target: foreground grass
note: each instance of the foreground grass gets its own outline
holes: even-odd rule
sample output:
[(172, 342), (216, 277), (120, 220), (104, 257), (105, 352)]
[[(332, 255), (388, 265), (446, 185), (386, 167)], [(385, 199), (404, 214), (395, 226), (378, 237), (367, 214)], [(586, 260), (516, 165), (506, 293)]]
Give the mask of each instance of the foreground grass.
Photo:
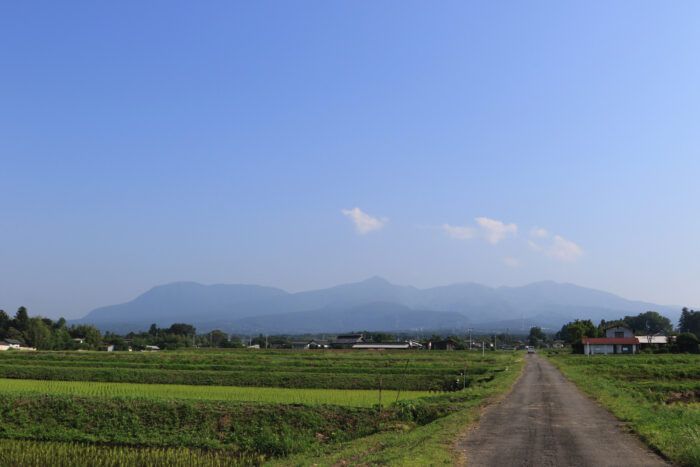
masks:
[(629, 426), (644, 442), (674, 463), (685, 466), (700, 466), (700, 404), (697, 399), (700, 394), (700, 355), (625, 355), (611, 356), (597, 355), (589, 358), (582, 355), (559, 354), (544, 355), (585, 393), (608, 409)]
[(258, 465), (264, 461), (262, 456), (233, 455), (224, 451), (209, 451), (185, 448), (137, 448), (122, 446), (107, 446), (98, 444), (15, 440), (0, 440), (0, 465), (52, 467), (91, 467), (96, 465), (103, 466), (154, 466), (159, 467), (176, 466), (189, 467), (193, 466), (210, 467), (226, 466), (233, 467)]
[[(379, 402), (379, 392), (375, 390), (302, 389), (296, 389), (265, 387), (199, 386), (166, 384), (111, 383), (70, 381), (48, 381), (5, 379), (0, 378), (0, 394), (39, 395), (67, 395), (110, 398), (115, 397), (129, 397), (171, 399), (214, 400), (244, 402), (320, 405), (328, 404), (359, 407), (371, 407)], [(382, 390), (383, 402), (395, 401), (398, 394), (400, 401), (435, 395), (427, 391), (408, 391)]]
[[(387, 427), (387, 431), (335, 446), (320, 446), (316, 451), (273, 461), (265, 465), (282, 466), (298, 466), (313, 465), (322, 466), (345, 465), (378, 465), (401, 466), (450, 465), (464, 462), (463, 456), (454, 450), (454, 443), (470, 424), (477, 421), (484, 404), (488, 401), (508, 392), (521, 373), (524, 366), (522, 354), (510, 352), (497, 355), (506, 370), (498, 372), (492, 380), (454, 393), (432, 398), (429, 403), (451, 408), (452, 413), (429, 423), (413, 428), (408, 424), (397, 422)], [(417, 405), (409, 401), (397, 404), (398, 411), (416, 409)]]
[[(313, 368), (308, 381), (324, 386), (328, 381), (313, 378), (318, 365), (332, 372), (332, 366), (342, 370), (334, 375), (345, 385), (376, 383), (380, 374), (384, 383), (402, 387), (409, 378), (404, 376), (407, 359), (414, 368), (414, 375), (429, 385), (467, 387), (459, 392), (433, 392), (431, 396), (396, 400), (396, 392), (383, 390), (383, 408), (378, 407), (378, 391), (335, 391), (307, 389), (254, 388), (101, 383), (64, 381), (0, 380), (0, 438), (13, 440), (0, 442), (0, 465), (48, 465), (43, 459), (51, 459), (51, 465), (86, 465), (226, 465), (272, 463), (283, 465), (333, 464), (339, 462), (350, 464), (424, 465), (453, 462), (457, 457), (452, 448), (454, 440), (478, 415), (480, 405), (491, 396), (507, 391), (522, 367), (522, 353), (493, 352), (483, 358), (473, 352), (360, 353), (330, 352), (326, 354), (279, 353), (257, 354), (288, 369), (299, 362), (297, 373), (304, 374)], [(232, 355), (214, 355), (215, 360), (245, 360), (252, 379), (258, 375), (259, 362), (253, 362), (244, 354), (236, 353)], [(148, 361), (157, 364), (189, 365), (184, 359), (201, 361), (198, 355), (164, 356)], [(34, 371), (24, 358), (11, 356), (16, 365)], [(257, 399), (245, 402), (233, 394), (237, 391), (249, 391), (245, 397)], [(67, 354), (65, 363), (58, 358), (55, 363), (81, 366)], [(290, 403), (294, 394), (307, 398), (304, 404)], [(264, 397), (284, 399), (285, 404), (260, 400)], [(123, 362), (117, 358), (100, 360), (107, 364)], [(185, 374), (199, 372), (193, 369), (171, 370)], [(404, 397), (414, 397), (425, 393), (403, 392)], [(230, 374), (226, 369), (210, 369), (213, 373)], [(314, 396), (332, 399), (332, 404), (323, 403)], [(55, 355), (39, 356), (48, 361)], [(173, 461), (179, 455), (185, 462)], [(374, 373), (362, 374), (370, 367)], [(466, 380), (460, 373), (466, 371)]]

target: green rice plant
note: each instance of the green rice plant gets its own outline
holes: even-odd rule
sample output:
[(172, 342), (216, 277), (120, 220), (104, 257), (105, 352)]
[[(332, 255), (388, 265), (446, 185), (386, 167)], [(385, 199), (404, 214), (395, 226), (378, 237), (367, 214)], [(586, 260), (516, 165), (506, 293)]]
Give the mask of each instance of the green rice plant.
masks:
[[(0, 394), (39, 395), (67, 395), (112, 398), (116, 397), (127, 398), (144, 398), (210, 400), (269, 403), (319, 405), (329, 404), (346, 406), (371, 407), (379, 403), (379, 390), (300, 389), (261, 387), (200, 386), (165, 384), (104, 383), (98, 382), (0, 379)], [(382, 397), (384, 401), (406, 400), (435, 395), (426, 391), (402, 391), (399, 395), (397, 390), (382, 390)]]
[(0, 465), (13, 466), (64, 467), (91, 467), (96, 465), (111, 467), (131, 466), (186, 467), (196, 466), (207, 467), (229, 466), (231, 467), (259, 465), (264, 461), (265, 456), (255, 455), (233, 454), (229, 452), (184, 448), (134, 447), (68, 442), (53, 442), (1, 439), (0, 444)]

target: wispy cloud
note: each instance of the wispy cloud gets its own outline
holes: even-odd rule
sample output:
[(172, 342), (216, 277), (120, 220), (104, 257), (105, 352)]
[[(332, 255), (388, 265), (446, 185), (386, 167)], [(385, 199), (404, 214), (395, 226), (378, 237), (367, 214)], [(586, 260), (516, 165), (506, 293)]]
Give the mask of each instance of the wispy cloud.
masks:
[(550, 235), (548, 231), (546, 229), (538, 227), (533, 227), (530, 232), (530, 235), (535, 238), (545, 238), (549, 236)]
[(517, 235), (517, 225), (512, 223), (507, 225), (500, 221), (491, 219), (484, 217), (477, 217), (475, 220), (484, 231), (489, 242), (496, 245), (498, 243), (509, 234)]
[(544, 247), (543, 247), (540, 245), (531, 240), (528, 240), (528, 245), (534, 250), (538, 251), (542, 251)]
[(574, 261), (583, 256), (583, 252), (581, 248), (573, 242), (566, 240), (560, 236), (555, 235), (553, 244), (544, 252), (551, 257), (563, 261)]
[(361, 235), (364, 235), (372, 231), (381, 229), (389, 219), (383, 218), (379, 219), (366, 214), (357, 207), (356, 208), (349, 210), (344, 208), (341, 212), (352, 221), (355, 226), (356, 232)]
[(558, 235), (554, 235), (551, 241), (549, 241), (545, 244), (537, 243), (532, 240), (528, 240), (528, 244), (533, 250), (541, 252), (547, 256), (562, 261), (574, 261), (580, 258), (584, 254), (582, 249), (575, 243), (567, 240)]
[(521, 263), (520, 262), (517, 258), (511, 257), (507, 257), (503, 259), (503, 262), (508, 266), (512, 268), (514, 268), (519, 267)]
[(462, 240), (467, 240), (473, 238), (476, 233), (476, 229), (472, 227), (462, 226), (452, 226), (448, 224), (444, 224), (440, 227), (445, 230), (450, 238)]

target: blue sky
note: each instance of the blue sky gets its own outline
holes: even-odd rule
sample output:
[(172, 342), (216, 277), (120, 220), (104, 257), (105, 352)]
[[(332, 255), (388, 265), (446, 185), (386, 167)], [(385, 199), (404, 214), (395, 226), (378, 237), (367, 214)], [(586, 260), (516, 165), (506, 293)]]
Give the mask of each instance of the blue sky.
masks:
[(395, 283), (425, 287), (469, 280), (490, 285), (519, 285), (540, 280), (566, 281), (660, 304), (700, 305), (697, 266), (700, 262), (700, 35), (698, 2), (368, 2), (7, 2), (0, 7), (0, 308), (13, 313), (20, 304), (47, 317), (78, 317), (98, 306), (126, 301), (155, 285), (184, 279), (207, 283), (259, 283), (292, 291), (323, 287), (380, 274)]

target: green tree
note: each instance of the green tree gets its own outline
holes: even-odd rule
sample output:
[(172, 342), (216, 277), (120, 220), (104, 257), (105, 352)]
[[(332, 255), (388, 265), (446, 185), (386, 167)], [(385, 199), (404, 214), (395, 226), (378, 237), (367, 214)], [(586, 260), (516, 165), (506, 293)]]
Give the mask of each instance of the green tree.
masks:
[(47, 350), (52, 349), (52, 336), (51, 329), (41, 318), (36, 317), (28, 319), (27, 329), (25, 333), (27, 336), (27, 342), (32, 346), (40, 350)]
[(648, 335), (657, 334), (667, 334), (673, 332), (673, 326), (671, 320), (654, 311), (648, 311), (635, 316), (625, 316), (623, 322), (640, 334)]
[(174, 323), (166, 332), (182, 336), (186, 336), (191, 337), (196, 335), (196, 329), (192, 325), (183, 323)]
[(570, 322), (564, 325), (558, 334), (559, 338), (574, 346), (575, 349), (582, 345), (582, 339), (585, 337), (598, 337), (599, 333), (597, 327), (593, 324), (591, 320), (577, 320)]
[(679, 322), (679, 331), (682, 333), (694, 333), (700, 340), (700, 311), (689, 310), (688, 308), (683, 308), (681, 316)]
[(687, 332), (685, 333), (680, 333), (676, 338), (676, 344), (679, 350), (682, 352), (698, 353), (699, 340), (696, 335), (692, 333)]
[(217, 329), (212, 331), (208, 334), (208, 339), (213, 347), (220, 347), (228, 341), (228, 335), (222, 331)]
[(0, 310), (0, 338), (2, 338), (6, 337), (6, 335), (7, 331), (11, 324), (11, 320), (8, 315), (3, 311), (5, 310)]
[(11, 326), (11, 327), (8, 328), (5, 338), (18, 340), (23, 346), (26, 342), (26, 337), (24, 333), (15, 328)]
[(25, 307), (21, 306), (18, 309), (13, 320), (13, 327), (20, 331), (26, 331), (29, 320), (27, 311)]
[(547, 336), (542, 331), (540, 327), (532, 327), (529, 334), (528, 341), (528, 345), (537, 347), (541, 346), (541, 344), (547, 340)]

